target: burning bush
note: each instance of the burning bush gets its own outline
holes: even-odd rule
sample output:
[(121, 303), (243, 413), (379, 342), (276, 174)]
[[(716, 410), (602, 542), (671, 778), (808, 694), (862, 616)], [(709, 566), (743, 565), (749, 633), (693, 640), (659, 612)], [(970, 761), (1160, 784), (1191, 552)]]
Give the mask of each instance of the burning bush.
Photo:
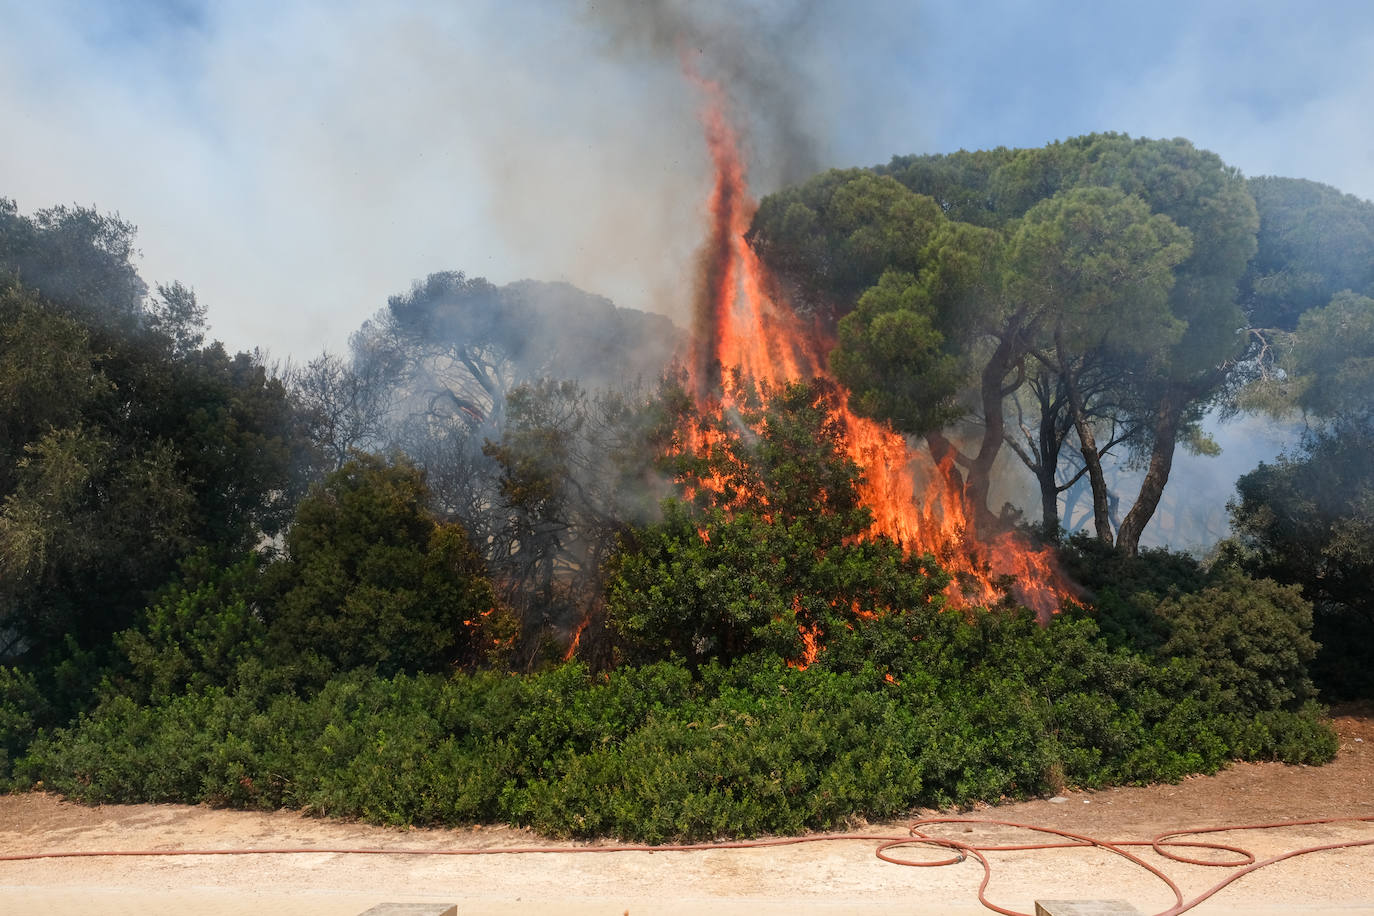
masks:
[(610, 569), (607, 614), (627, 660), (642, 662), (677, 656), (695, 667), (711, 659), (729, 661), (754, 652), (768, 652), (804, 666), (814, 662), (829, 640), (883, 616), (913, 614), (941, 606), (948, 578), (929, 557), (910, 555), (886, 537), (860, 541), (873, 517), (858, 499), (859, 467), (843, 453), (835, 409), (838, 391), (819, 380), (780, 388), (742, 391), (733, 413), (673, 418), (684, 433), (668, 463), (691, 500), (665, 502), (663, 520), (628, 537)]

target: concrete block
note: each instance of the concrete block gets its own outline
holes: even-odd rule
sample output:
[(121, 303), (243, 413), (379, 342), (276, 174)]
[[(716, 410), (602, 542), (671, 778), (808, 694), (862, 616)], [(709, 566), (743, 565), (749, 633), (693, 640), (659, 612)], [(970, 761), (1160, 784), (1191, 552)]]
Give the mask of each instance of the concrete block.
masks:
[(1035, 916), (1140, 916), (1139, 911), (1127, 902), (1119, 900), (1036, 900), (1035, 905)]
[(424, 903), (382, 903), (370, 908), (359, 916), (457, 916), (457, 906), (452, 904)]

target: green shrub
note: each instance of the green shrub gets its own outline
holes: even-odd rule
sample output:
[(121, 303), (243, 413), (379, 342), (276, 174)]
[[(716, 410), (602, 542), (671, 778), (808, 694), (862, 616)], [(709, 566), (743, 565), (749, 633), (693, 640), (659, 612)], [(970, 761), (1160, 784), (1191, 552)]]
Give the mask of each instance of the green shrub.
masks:
[(1167, 599), (1159, 606), (1158, 614), (1168, 624), (1170, 635), (1161, 650), (1165, 655), (1194, 659), (1200, 680), (1197, 689), (1212, 693), (1220, 710), (1245, 715), (1298, 707), (1316, 696), (1307, 668), (1318, 650), (1311, 638), (1312, 608), (1297, 586), (1282, 586), (1268, 579), (1251, 579), (1235, 572), (1226, 572), (1213, 584), (1196, 593)]
[(1168, 638), (1167, 624), (1157, 613), (1158, 604), (1167, 597), (1196, 592), (1207, 585), (1207, 574), (1197, 559), (1188, 554), (1161, 549), (1142, 550), (1137, 556), (1127, 556), (1085, 533), (1070, 538), (1060, 554), (1067, 575), (1087, 590), (1091, 615), (1097, 620), (1104, 636), (1116, 644), (1146, 651), (1157, 650)]
[(1079, 786), (1162, 781), (1214, 770), (1235, 757), (1319, 763), (1334, 754), (1334, 739), (1311, 703), (1241, 715), (1192, 657), (1154, 658), (1109, 645), (1089, 619), (1063, 620), (1042, 629), (1028, 613), (1000, 611), (934, 616), (938, 625), (880, 666), (828, 651), (803, 671), (763, 652), (695, 669), (666, 661), (597, 675), (576, 663), (526, 677), (496, 673), (380, 677), (363, 669), (331, 679), (315, 694), (299, 696), (247, 677), (237, 688), (190, 691), (149, 707), (115, 696), (72, 725), (36, 740), (16, 768), (19, 777), (88, 801), (173, 801), (267, 808), (283, 806), (389, 824), (517, 823), (551, 834), (659, 841), (828, 829), (861, 818), (893, 817), (914, 807), (1033, 796)]
[(267, 660), (278, 667), (295, 669), (300, 684), (316, 687), (336, 673), (365, 665), (385, 674), (426, 671), (441, 672), (500, 658), (514, 635), (515, 622), (497, 600), (482, 561), (458, 524), (437, 524), (426, 508), (428, 494), (421, 472), (404, 462), (390, 466), (380, 458), (358, 455), (329, 477), (302, 501), (286, 539), (287, 559), (267, 568), (265, 594)]
[(260, 611), (262, 560), (252, 554), (227, 567), (219, 567), (204, 550), (183, 561), (179, 577), (144, 611), (139, 626), (116, 634), (113, 641), (123, 657), (123, 671), (114, 674), (112, 689), (142, 701), (164, 701), (188, 689), (233, 685), (240, 663), (261, 656), (265, 647), (265, 630)]
[(0, 785), (11, 776), (11, 763), (25, 751), (35, 736), (39, 725), (46, 720), (50, 712), (50, 706), (35, 678), (30, 674), (15, 668), (0, 666)]

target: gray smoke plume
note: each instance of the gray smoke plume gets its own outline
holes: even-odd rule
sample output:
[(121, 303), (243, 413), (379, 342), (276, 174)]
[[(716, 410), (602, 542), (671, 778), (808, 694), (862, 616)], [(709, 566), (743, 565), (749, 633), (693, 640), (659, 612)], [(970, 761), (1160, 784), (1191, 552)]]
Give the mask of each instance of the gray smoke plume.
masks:
[(706, 78), (721, 83), (755, 146), (756, 160), (774, 183), (785, 184), (805, 178), (819, 169), (826, 159), (822, 119), (809, 103), (818, 96), (819, 85), (803, 63), (812, 60), (825, 23), (814, 0), (731, 2), (721, 0), (590, 0), (586, 10), (587, 18), (605, 30), (610, 52), (629, 55), (646, 54), (670, 60), (676, 55)]

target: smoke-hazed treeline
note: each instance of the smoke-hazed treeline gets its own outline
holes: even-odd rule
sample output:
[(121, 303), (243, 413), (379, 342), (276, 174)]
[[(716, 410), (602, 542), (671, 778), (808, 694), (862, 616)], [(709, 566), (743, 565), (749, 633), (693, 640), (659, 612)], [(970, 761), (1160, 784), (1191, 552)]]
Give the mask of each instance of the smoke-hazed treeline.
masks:
[(402, 454), (424, 470), (432, 509), (440, 518), (460, 523), (489, 566), (504, 602), (519, 612), (529, 637), (519, 650), (537, 654), (543, 641), (568, 643), (575, 628), (600, 605), (601, 569), (622, 530), (656, 517), (656, 501), (668, 492), (654, 468), (649, 409), (669, 368), (684, 348), (684, 334), (663, 316), (622, 308), (567, 284), (527, 280), (498, 287), (482, 278), (446, 271), (417, 282), (355, 333), (348, 357), (327, 354), (288, 371), (292, 385), (314, 422), (314, 436), (335, 468), (363, 450)]

